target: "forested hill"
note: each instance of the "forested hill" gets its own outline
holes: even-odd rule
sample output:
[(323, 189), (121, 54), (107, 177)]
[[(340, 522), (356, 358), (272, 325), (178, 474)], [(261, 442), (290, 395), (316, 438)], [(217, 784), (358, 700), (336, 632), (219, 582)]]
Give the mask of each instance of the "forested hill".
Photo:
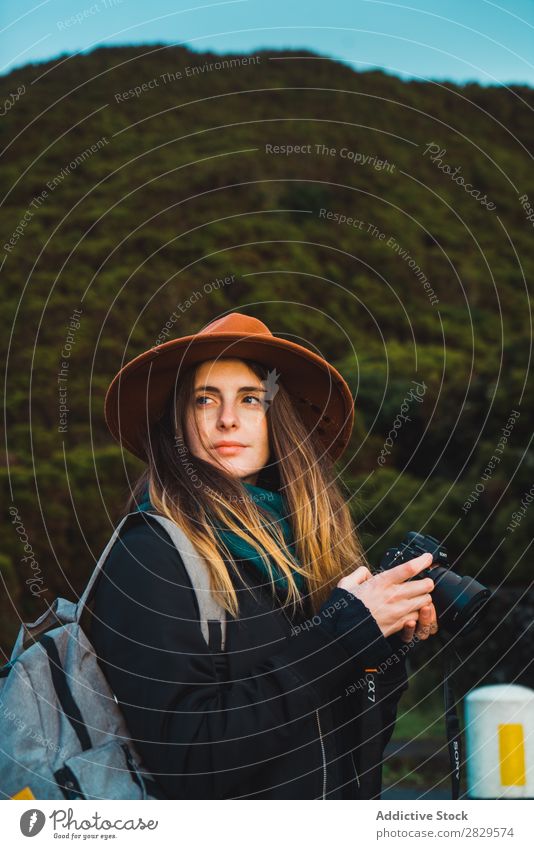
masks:
[[(371, 560), (376, 563), (385, 547), (413, 527), (442, 537), (463, 566), (494, 579), (520, 580), (531, 572), (517, 560), (530, 537), (534, 508), (507, 530), (533, 480), (530, 361), (532, 329), (528, 289), (532, 281), (534, 90), (401, 80), (379, 71), (355, 72), (349, 66), (303, 50), (221, 56), (161, 45), (108, 48), (19, 69), (0, 79), (3, 195), (1, 247), (4, 303), (2, 337), (5, 346), (7, 450), (2, 462), (5, 530), (0, 563), (11, 601), (3, 601), (3, 639), (13, 635), (13, 602), (22, 616), (40, 612), (44, 600), (28, 591), (29, 568), (7, 507), (15, 504), (38, 563), (45, 597), (78, 591), (108, 538), (131, 479), (142, 467), (135, 459), (124, 459), (102, 420), (105, 389), (122, 362), (165, 338), (161, 333), (173, 312), (170, 337), (191, 333), (231, 306), (264, 319), (274, 331), (315, 347), (341, 369), (356, 396), (356, 426), (346, 465), (340, 465)], [(421, 403), (409, 391), (423, 385)], [(410, 411), (399, 427), (402, 404)], [(490, 555), (503, 539), (498, 558)], [(208, 285), (227, 277), (232, 283)]]

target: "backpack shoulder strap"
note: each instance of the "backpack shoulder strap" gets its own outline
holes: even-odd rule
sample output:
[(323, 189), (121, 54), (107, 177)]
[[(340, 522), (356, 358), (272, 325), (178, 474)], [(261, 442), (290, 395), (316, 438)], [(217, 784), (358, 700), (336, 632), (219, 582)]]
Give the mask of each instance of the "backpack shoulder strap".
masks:
[(226, 612), (213, 597), (210, 586), (210, 576), (206, 561), (194, 546), (185, 532), (174, 522), (166, 517), (154, 512), (148, 512), (152, 517), (158, 521), (168, 533), (180, 554), (197, 597), (200, 614), (200, 624), (205, 639), (210, 647), (217, 638), (213, 633), (210, 623), (220, 623), (220, 650), (224, 652), (226, 641)]
[(79, 624), (83, 611), (91, 598), (97, 581), (100, 576), (103, 567), (114, 544), (117, 540), (122, 530), (134, 522), (134, 518), (140, 517), (141, 513), (130, 513), (125, 516), (115, 528), (107, 544), (101, 554), (81, 596), (78, 601), (76, 607), (76, 620)]
[(126, 527), (139, 521), (140, 517), (147, 515), (156, 520), (169, 534), (182, 559), (197, 598), (200, 615), (200, 626), (205, 640), (210, 648), (214, 647), (214, 626), (220, 627), (220, 637), (215, 639), (219, 644), (221, 652), (225, 650), (226, 636), (226, 612), (216, 601), (211, 593), (209, 571), (205, 560), (193, 545), (189, 538), (177, 524), (166, 517), (152, 511), (136, 511), (126, 515), (117, 526), (102, 553), (77, 605), (76, 619), (79, 623), (84, 610), (91, 599), (97, 580), (115, 542)]

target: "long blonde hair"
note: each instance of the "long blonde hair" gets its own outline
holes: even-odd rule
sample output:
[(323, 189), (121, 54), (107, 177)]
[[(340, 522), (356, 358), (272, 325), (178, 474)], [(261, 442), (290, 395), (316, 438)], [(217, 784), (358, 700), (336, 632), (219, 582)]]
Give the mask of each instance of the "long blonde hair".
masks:
[[(293, 529), (298, 565), (286, 546), (280, 528), (262, 506), (252, 500), (240, 479), (227, 473), (219, 467), (192, 454), (185, 440), (185, 418), (193, 395), (196, 366), (191, 367), (180, 379), (176, 394), (172, 393), (162, 417), (151, 430), (145, 446), (149, 464), (135, 484), (123, 513), (134, 511), (148, 483), (150, 500), (154, 509), (179, 525), (205, 559), (210, 571), (212, 593), (221, 605), (235, 618), (239, 615), (238, 598), (222, 553), (231, 561), (231, 554), (216, 535), (215, 528), (221, 526), (239, 535), (263, 557), (270, 574), (273, 594), (275, 587), (269, 556), (287, 580), (288, 590), (284, 604), (301, 605), (302, 599), (292, 574), (293, 569), (306, 578), (312, 611), (317, 612), (341, 577), (349, 573), (359, 566), (368, 564), (349, 510), (335, 476), (334, 467), (318, 437), (306, 428), (282, 382), (278, 382), (277, 390), (267, 412), (270, 454), (268, 464), (259, 476), (268, 488), (279, 488), (288, 506), (288, 519)], [(250, 360), (243, 360), (262, 381), (267, 378), (268, 368)], [(267, 531), (265, 519), (272, 521)]]

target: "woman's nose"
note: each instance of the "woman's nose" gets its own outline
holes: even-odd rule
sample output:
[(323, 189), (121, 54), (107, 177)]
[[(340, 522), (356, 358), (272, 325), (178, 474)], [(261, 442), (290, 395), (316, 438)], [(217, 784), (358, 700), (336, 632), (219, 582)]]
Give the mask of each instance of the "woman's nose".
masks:
[(224, 404), (221, 404), (218, 420), (218, 424), (227, 428), (232, 426), (238, 424), (238, 418), (237, 411), (232, 403), (228, 403)]

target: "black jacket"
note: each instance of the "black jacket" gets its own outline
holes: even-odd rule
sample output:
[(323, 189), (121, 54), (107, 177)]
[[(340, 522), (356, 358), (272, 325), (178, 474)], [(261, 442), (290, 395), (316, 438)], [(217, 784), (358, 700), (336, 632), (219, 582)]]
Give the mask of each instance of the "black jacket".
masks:
[[(254, 566), (245, 560), (230, 570), (241, 608), (238, 620), (228, 616), (225, 681), (218, 674), (214, 655), (207, 648), (200, 628), (197, 601), (180, 556), (165, 530), (145, 513), (113, 546), (95, 591), (90, 637), (105, 675), (116, 696), (144, 765), (157, 779), (164, 798), (358, 799), (375, 797), (380, 793), (382, 752), (392, 733), (398, 698), (407, 685), (403, 656), (394, 640), (386, 640), (367, 608), (348, 591), (336, 587), (318, 615), (308, 610), (293, 621), (262, 583)], [(373, 675), (372, 692), (365, 687), (365, 669), (381, 667), (385, 670)]]

